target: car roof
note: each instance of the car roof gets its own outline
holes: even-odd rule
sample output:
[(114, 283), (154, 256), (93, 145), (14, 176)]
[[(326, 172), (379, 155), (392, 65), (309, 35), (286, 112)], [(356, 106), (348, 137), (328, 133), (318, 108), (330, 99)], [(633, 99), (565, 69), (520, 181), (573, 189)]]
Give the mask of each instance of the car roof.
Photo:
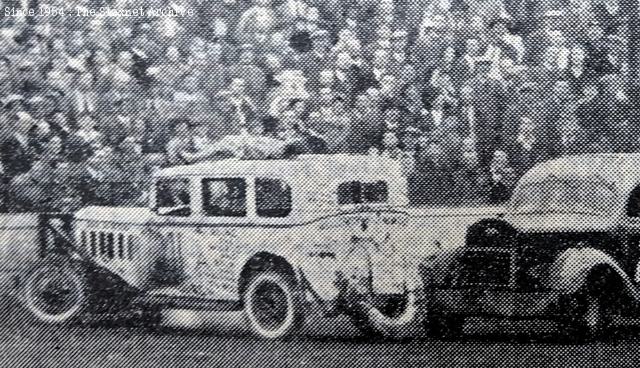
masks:
[(519, 185), (539, 182), (544, 180), (551, 176), (562, 178), (572, 179), (585, 178), (583, 179), (597, 178), (615, 186), (619, 193), (623, 193), (629, 191), (635, 187), (640, 183), (640, 154), (635, 153), (621, 154), (605, 153), (607, 154), (585, 154), (568, 156), (555, 159), (544, 162), (537, 165), (526, 173), (521, 179)]
[(367, 178), (375, 177), (392, 179), (396, 176), (403, 174), (399, 161), (378, 156), (358, 155), (341, 155), (303, 155), (290, 159), (258, 160), (232, 159), (209, 161), (161, 169), (154, 174), (155, 177), (213, 176), (227, 177), (234, 176), (265, 176), (281, 178), (297, 178), (303, 180), (308, 180), (316, 176), (350, 179)]

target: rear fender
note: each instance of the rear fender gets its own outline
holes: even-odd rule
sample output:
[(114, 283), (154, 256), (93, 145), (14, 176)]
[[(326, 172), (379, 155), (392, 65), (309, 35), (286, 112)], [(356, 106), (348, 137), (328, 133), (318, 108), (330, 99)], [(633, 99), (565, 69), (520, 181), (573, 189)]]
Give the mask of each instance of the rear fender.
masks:
[(597, 268), (605, 266), (611, 270), (617, 275), (631, 296), (637, 300), (640, 298), (640, 294), (629, 277), (615, 260), (611, 256), (600, 250), (593, 248), (571, 248), (562, 252), (550, 268), (549, 277), (549, 286), (554, 290), (559, 291), (564, 294), (572, 294), (577, 292), (586, 285), (590, 273)]

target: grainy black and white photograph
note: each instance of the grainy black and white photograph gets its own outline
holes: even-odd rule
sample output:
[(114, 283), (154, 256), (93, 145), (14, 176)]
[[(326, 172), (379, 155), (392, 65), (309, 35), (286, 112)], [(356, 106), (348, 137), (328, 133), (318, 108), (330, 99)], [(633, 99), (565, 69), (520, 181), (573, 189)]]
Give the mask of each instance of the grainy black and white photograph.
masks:
[(640, 363), (640, 0), (0, 0), (0, 368), (340, 367), (519, 367), (637, 367)]

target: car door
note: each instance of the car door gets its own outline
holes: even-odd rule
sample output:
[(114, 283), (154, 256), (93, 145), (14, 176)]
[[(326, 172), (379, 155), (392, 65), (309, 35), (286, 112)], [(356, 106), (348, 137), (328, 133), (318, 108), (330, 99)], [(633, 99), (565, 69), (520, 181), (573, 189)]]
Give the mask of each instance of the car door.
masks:
[(240, 258), (240, 254), (246, 250), (249, 208), (247, 202), (248, 187), (246, 178), (236, 177), (205, 177), (198, 181), (197, 185), (200, 198), (200, 210), (194, 218), (198, 221), (193, 225), (192, 232), (184, 239), (183, 252), (186, 278), (181, 286), (182, 290), (196, 296), (218, 300), (231, 300), (237, 298), (236, 262)]
[(148, 249), (142, 251), (150, 257), (154, 258), (152, 282), (156, 287), (175, 287), (181, 284), (187, 277), (185, 261), (189, 259), (185, 252), (185, 245), (189, 236), (193, 234), (196, 221), (194, 216), (197, 210), (194, 206), (196, 202), (194, 196), (194, 183), (188, 178), (159, 178), (155, 185), (155, 203), (153, 207), (155, 214), (154, 220), (147, 227), (146, 237), (151, 240), (143, 245)]

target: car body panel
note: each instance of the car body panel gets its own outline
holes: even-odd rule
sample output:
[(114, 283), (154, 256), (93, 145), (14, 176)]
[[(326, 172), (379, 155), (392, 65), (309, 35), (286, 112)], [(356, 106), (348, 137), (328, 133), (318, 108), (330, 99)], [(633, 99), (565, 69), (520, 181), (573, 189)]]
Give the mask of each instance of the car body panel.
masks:
[[(587, 154), (560, 158), (542, 163), (534, 167), (520, 179), (503, 216), (486, 223), (481, 239), (468, 240), (464, 247), (441, 253), (429, 273), (434, 300), (431, 307), (440, 309), (442, 313), (452, 313), (466, 315), (496, 315), (507, 317), (523, 315), (542, 317), (564, 312), (555, 309), (559, 300), (584, 290), (590, 281), (589, 276), (594, 272), (607, 271), (610, 278), (617, 277), (621, 286), (616, 292), (637, 301), (640, 297), (637, 286), (640, 267), (640, 221), (627, 212), (634, 193), (640, 185), (640, 154)], [(487, 270), (480, 267), (482, 263), (498, 262), (500, 256), (510, 261), (495, 269), (495, 274), (509, 274), (500, 285), (456, 283), (459, 277), (473, 277), (481, 280)], [(535, 185), (545, 185), (552, 182), (566, 183), (565, 192), (550, 192), (548, 197), (542, 190), (539, 196), (525, 196), (527, 192), (536, 190)], [(513, 229), (506, 242), (496, 248), (488, 248), (482, 245), (497, 233), (497, 226), (503, 229)], [(601, 189), (587, 193), (570, 193), (574, 197), (565, 194), (574, 188), (580, 188), (581, 183), (594, 183)], [(477, 271), (481, 275), (461, 276), (465, 270), (464, 262), (477, 262)], [(593, 207), (599, 211), (582, 211), (574, 209), (574, 203), (583, 203), (588, 210), (590, 203), (607, 204), (602, 207)], [(522, 206), (526, 198), (546, 198), (552, 202), (542, 203), (537, 209), (533, 199), (530, 207)], [(497, 308), (503, 302), (507, 307)], [(569, 202), (563, 204), (561, 197)], [(553, 186), (547, 186), (553, 190), (558, 190)], [(530, 303), (520, 302), (530, 299)]]

